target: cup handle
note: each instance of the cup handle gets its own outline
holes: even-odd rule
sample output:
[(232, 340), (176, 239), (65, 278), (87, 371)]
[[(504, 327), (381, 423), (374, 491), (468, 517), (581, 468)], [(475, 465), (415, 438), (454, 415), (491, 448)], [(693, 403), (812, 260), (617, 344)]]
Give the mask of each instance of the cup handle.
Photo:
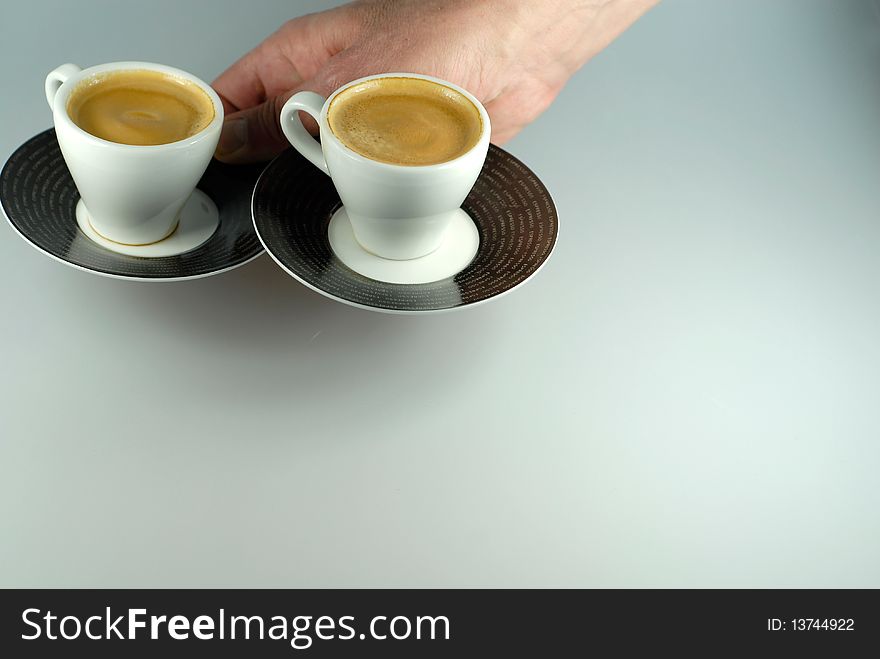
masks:
[(50, 107), (53, 108), (55, 95), (62, 84), (75, 75), (82, 71), (81, 67), (71, 63), (66, 63), (56, 68), (47, 75), (45, 82), (45, 90), (47, 101)]
[(280, 125), (285, 136), (296, 150), (325, 173), (329, 175), (329, 170), (320, 145), (305, 128), (299, 118), (298, 112), (303, 111), (309, 114), (320, 124), (321, 111), (325, 102), (324, 98), (313, 92), (303, 91), (295, 94), (285, 103), (280, 114)]

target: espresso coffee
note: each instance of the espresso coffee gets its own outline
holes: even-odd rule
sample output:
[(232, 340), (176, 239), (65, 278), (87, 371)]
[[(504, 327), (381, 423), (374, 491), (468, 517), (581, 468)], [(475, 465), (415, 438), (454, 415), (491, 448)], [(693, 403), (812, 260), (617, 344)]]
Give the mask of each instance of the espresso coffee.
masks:
[(348, 148), (369, 159), (397, 165), (415, 166), (434, 165), (452, 160), (471, 150), (479, 141), (482, 131), (482, 120), (479, 110), (465, 95), (443, 84), (418, 78), (390, 77), (365, 81), (344, 90), (333, 99), (328, 110), (328, 123), (334, 135)]
[(214, 107), (211, 99), (200, 86), (182, 78), (152, 70), (122, 70), (98, 74), (82, 81), (72, 91), (67, 102), (67, 112), (73, 122), (86, 132), (108, 141), (130, 145), (157, 145), (180, 141), (201, 131), (214, 120)]

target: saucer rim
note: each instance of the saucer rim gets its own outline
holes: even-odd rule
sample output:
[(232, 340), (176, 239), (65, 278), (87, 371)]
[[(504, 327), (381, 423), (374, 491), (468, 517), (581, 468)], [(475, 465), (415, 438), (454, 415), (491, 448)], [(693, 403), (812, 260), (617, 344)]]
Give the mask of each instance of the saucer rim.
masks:
[(0, 208), (7, 223), (15, 232), (18, 236), (34, 249), (56, 261), (71, 268), (87, 273), (111, 279), (130, 281), (161, 283), (166, 283), (195, 280), (209, 277), (231, 271), (252, 262), (266, 253), (265, 247), (256, 254), (244, 261), (218, 270), (191, 275), (176, 277), (142, 277), (131, 275), (122, 275), (89, 268), (66, 260), (45, 250), (20, 231), (10, 219), (1, 203)]
[[(251, 198), (251, 218), (255, 233), (263, 248), (263, 253), (268, 254), (271, 258), (282, 270), (301, 284), (324, 297), (351, 307), (369, 311), (394, 315), (407, 315), (414, 316), (450, 313), (474, 308), (496, 300), (522, 287), (533, 279), (546, 265), (551, 259), (558, 243), (560, 226), (559, 209), (543, 180), (537, 178), (547, 190), (555, 211), (557, 228), (553, 243), (546, 257), (528, 277), (517, 284), (496, 294), (474, 302), (460, 304), (455, 306), (433, 309), (397, 309), (367, 305), (341, 298), (321, 289), (297, 275), (279, 260), (269, 247), (261, 234), (257, 225), (254, 202), (256, 197), (256, 192), (262, 179), (277, 160), (284, 156), (286, 152), (283, 152), (271, 160), (261, 172), (254, 185)], [(379, 280), (373, 280), (385, 284), (393, 284)]]
[[(130, 281), (164, 283), (169, 283), (201, 279), (225, 273), (248, 264), (265, 254), (265, 246), (260, 238), (262, 249), (244, 261), (216, 270), (190, 275), (170, 277), (144, 277), (133, 275), (123, 275), (90, 268), (64, 259), (42, 248), (18, 228), (8, 215), (2, 201), (0, 201), (0, 210), (7, 223), (20, 238), (32, 248), (58, 262), (71, 268), (87, 273), (111, 279)], [(55, 128), (49, 128), (33, 135), (14, 149), (0, 169), (0, 174), (5, 170), (9, 160), (17, 151)], [(196, 249), (208, 244), (220, 229), (221, 223), (211, 237)], [(252, 205), (253, 195), (252, 190), (251, 211), (251, 225), (254, 226)], [(260, 172), (258, 179), (262, 177), (265, 170)], [(147, 257), (131, 257), (135, 258), (149, 258)], [(74, 218), (74, 224), (78, 224)]]
[(540, 264), (532, 274), (518, 284), (497, 294), (474, 302), (462, 304), (456, 306), (432, 309), (407, 310), (365, 305), (338, 297), (314, 286), (291, 271), (267, 248), (258, 232), (258, 237), (263, 245), (264, 250), (281, 269), (301, 284), (328, 299), (353, 307), (364, 310), (394, 315), (425, 315), (450, 313), (467, 309), (471, 309), (496, 300), (520, 288), (532, 280), (550, 259), (551, 251), (547, 258)]

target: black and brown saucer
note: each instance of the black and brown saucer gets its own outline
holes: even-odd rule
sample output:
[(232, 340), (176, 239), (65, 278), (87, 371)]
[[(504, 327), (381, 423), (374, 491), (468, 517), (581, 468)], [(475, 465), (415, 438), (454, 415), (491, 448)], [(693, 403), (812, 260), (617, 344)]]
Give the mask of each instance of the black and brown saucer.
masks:
[(329, 298), (357, 307), (388, 313), (422, 314), (468, 308), (494, 300), (526, 283), (547, 262), (557, 240), (558, 216), (551, 196), (536, 175), (514, 156), (491, 144), (483, 170), (446, 235), (443, 246), (433, 254), (408, 261), (392, 261), (375, 256), (358, 246), (332, 180), (292, 149), (275, 159), (261, 175), (254, 190), (252, 206), (254, 227), (266, 251), (289, 274), (308, 287)]
[(101, 236), (90, 226), (73, 180), (61, 154), (53, 128), (32, 138), (16, 150), (0, 172), (0, 204), (11, 226), (24, 240), (43, 253), (69, 266), (99, 275), (120, 279), (150, 281), (176, 281), (200, 278), (222, 273), (243, 265), (259, 256), (263, 250), (253, 230), (250, 205), (254, 185), (262, 168), (224, 165), (213, 160), (181, 214), (179, 224), (169, 237), (152, 245), (130, 246), (114, 243)]

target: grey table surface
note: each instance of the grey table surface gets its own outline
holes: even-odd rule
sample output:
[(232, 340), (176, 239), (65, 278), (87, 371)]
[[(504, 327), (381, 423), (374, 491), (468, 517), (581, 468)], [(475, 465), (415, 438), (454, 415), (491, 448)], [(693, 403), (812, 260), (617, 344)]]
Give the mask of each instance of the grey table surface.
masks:
[[(880, 18), (872, 0), (666, 1), (577, 74), (552, 107), (507, 148), (534, 169), (554, 195), (562, 221), (557, 251), (535, 280), (510, 296), (473, 310), (430, 317), (395, 317), (344, 307), (303, 288), (264, 256), (239, 270), (204, 280), (163, 285), (109, 280), (70, 269), (36, 252), (5, 226), (0, 227), (0, 586), (880, 586)], [(174, 64), (209, 80), (286, 19), (328, 3), (279, 1), (32, 2), (5, 3), (0, 11), (0, 160), (52, 121), (41, 90), (45, 73), (66, 60), (85, 66), (125, 58)]]

